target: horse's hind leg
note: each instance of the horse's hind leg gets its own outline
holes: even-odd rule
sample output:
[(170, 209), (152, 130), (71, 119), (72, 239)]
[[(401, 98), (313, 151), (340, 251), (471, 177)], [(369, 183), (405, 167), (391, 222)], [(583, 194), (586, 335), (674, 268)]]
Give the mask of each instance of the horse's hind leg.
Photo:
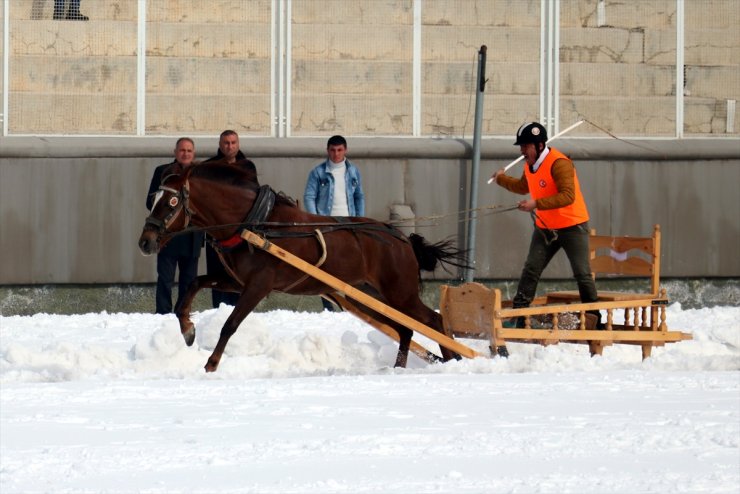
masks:
[(397, 324), (393, 324), (399, 336), (399, 348), (394, 367), (398, 367), (405, 368), (407, 364), (409, 350), (413, 334), (413, 331), (410, 330)]
[[(408, 356), (413, 336), (413, 331), (405, 327), (405, 326), (374, 310), (361, 303), (355, 303), (355, 307), (362, 312), (368, 315), (377, 321), (393, 328), (398, 336), (399, 348), (394, 366), (405, 368), (407, 364)], [(355, 287), (383, 303), (387, 303), (387, 300), (372, 286), (366, 284)]]
[[(442, 334), (451, 337), (451, 335), (446, 334), (441, 316), (439, 314), (428, 307), (416, 296), (413, 301), (408, 301), (394, 307), (409, 316)], [(446, 348), (440, 344), (440, 349), (442, 356), (444, 362), (454, 359), (458, 360), (462, 357), (455, 352)]]
[[(453, 338), (453, 334), (448, 334), (445, 329), (441, 315), (434, 311), (428, 309), (430, 313), (430, 317), (436, 322), (432, 324), (427, 324), (431, 327), (438, 330), (441, 333), (449, 337), (449, 338)], [(462, 357), (460, 355), (453, 351), (440, 344), (440, 350), (442, 354), (443, 360), (445, 362), (453, 359), (457, 360), (461, 360)]]

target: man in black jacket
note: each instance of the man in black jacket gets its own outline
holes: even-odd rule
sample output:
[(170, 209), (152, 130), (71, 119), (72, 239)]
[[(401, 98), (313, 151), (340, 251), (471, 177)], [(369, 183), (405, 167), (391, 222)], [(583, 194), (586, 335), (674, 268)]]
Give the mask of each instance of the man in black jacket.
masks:
[[(157, 257), (156, 314), (166, 314), (173, 311), (172, 298), (172, 288), (175, 282), (175, 271), (179, 268), (177, 308), (189, 285), (197, 276), (198, 262), (204, 238), (204, 233), (197, 232), (174, 236), (160, 251)], [(191, 166), (195, 157), (194, 141), (186, 136), (178, 139), (174, 150), (175, 160), (169, 163), (158, 166), (155, 170), (151, 181), (146, 202), (147, 209), (151, 210), (154, 205), (156, 193), (161, 183), (162, 179), (169, 175), (182, 173), (187, 167)]]
[[(253, 171), (256, 176), (256, 166), (251, 160), (247, 159), (240, 149), (239, 138), (238, 134), (233, 130), (225, 130), (220, 134), (218, 151), (216, 155), (208, 159), (203, 163), (217, 162), (233, 165), (244, 169)], [(206, 246), (206, 253), (207, 275), (230, 276), (222, 264), (217, 253), (213, 248), (209, 242)], [(218, 308), (221, 303), (223, 303), (234, 306), (239, 298), (240, 293), (228, 292), (212, 289), (212, 304), (214, 308)]]

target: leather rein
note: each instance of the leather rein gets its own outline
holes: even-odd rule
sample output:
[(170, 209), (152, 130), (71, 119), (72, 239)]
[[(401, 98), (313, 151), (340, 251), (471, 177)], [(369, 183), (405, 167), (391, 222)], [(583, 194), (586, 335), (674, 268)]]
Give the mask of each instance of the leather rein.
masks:
[[(150, 216), (146, 218), (145, 223), (153, 226), (159, 235), (166, 234), (173, 236), (189, 233), (236, 227), (236, 232), (225, 240), (215, 240), (211, 236), (208, 240), (215, 249), (226, 251), (233, 249), (242, 242), (241, 232), (245, 229), (255, 232), (266, 238), (301, 238), (315, 236), (318, 230), (323, 234), (344, 230), (369, 233), (374, 232), (390, 234), (400, 240), (408, 242), (407, 238), (398, 230), (389, 224), (374, 222), (350, 222), (347, 218), (335, 217), (336, 222), (299, 223), (295, 222), (269, 222), (265, 220), (272, 214), (278, 195), (296, 203), (282, 192), (277, 193), (268, 185), (259, 186), (256, 198), (245, 219), (239, 223), (199, 227), (189, 226), (194, 213), (189, 204), (190, 191), (189, 180), (186, 179), (180, 191), (164, 185), (159, 187), (159, 191), (173, 194), (167, 202), (171, 210), (163, 220)], [(171, 233), (168, 228), (183, 211), (186, 216), (183, 230)], [(311, 232), (284, 231), (285, 228), (304, 227), (314, 227), (319, 227)]]
[[(208, 242), (214, 249), (226, 271), (241, 286), (245, 285), (224, 257), (225, 253), (239, 246), (244, 240), (240, 234), (245, 230), (249, 230), (266, 238), (300, 238), (315, 237), (321, 247), (322, 253), (315, 266), (320, 267), (327, 258), (327, 252), (324, 234), (342, 230), (348, 230), (354, 233), (360, 232), (377, 237), (381, 241), (388, 241), (375, 232), (389, 234), (402, 241), (409, 243), (408, 238), (391, 225), (374, 222), (351, 222), (346, 218), (334, 217), (336, 223), (299, 223), (293, 222), (285, 223), (265, 221), (272, 213), (278, 196), (284, 197), (295, 205), (295, 201), (281, 193), (277, 193), (267, 185), (263, 185), (258, 188), (255, 200), (243, 222), (237, 224), (202, 227), (189, 227), (192, 218), (195, 214), (189, 205), (190, 192), (189, 179), (186, 178), (180, 191), (162, 184), (157, 192), (168, 192), (172, 194), (168, 200), (169, 212), (162, 220), (149, 215), (144, 223), (150, 225), (157, 231), (158, 237), (167, 234), (173, 236), (200, 231), (236, 227), (236, 233), (224, 240), (217, 240), (209, 235)], [(176, 232), (170, 232), (169, 227), (182, 212), (186, 215), (183, 230)], [(311, 232), (293, 232), (273, 229), (278, 228), (305, 227), (308, 226), (320, 226)], [(305, 274), (282, 291), (287, 291), (304, 282), (309, 276)], [(152, 211), (161, 197), (156, 199)], [(248, 243), (250, 251), (254, 248)]]

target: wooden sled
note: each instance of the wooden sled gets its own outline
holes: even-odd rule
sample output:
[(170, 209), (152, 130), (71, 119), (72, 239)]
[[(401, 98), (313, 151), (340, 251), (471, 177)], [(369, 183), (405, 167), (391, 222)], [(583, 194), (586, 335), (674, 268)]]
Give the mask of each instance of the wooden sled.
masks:
[[(447, 330), (457, 337), (489, 340), (492, 354), (508, 356), (507, 342), (537, 343), (543, 345), (557, 344), (561, 342), (587, 344), (592, 355), (601, 355), (603, 347), (616, 343), (642, 346), (642, 359), (649, 357), (653, 346), (661, 346), (667, 343), (691, 339), (691, 335), (677, 331), (668, 331), (665, 313), (667, 300), (664, 296), (653, 299), (570, 304), (549, 304), (520, 309), (504, 308), (501, 291), (497, 289), (492, 290), (478, 283), (467, 283), (458, 287), (441, 286), (440, 310)], [(586, 313), (590, 310), (601, 310), (607, 313), (605, 328), (601, 330), (587, 328)], [(524, 316), (524, 328), (504, 328), (504, 322), (515, 320)], [(614, 311), (623, 311), (625, 321), (619, 325), (614, 322)], [(561, 322), (566, 320), (570, 323), (566, 326)]]
[[(535, 300), (534, 305), (528, 308), (512, 309), (510, 301), (504, 301), (498, 289), (491, 290), (477, 283), (468, 283), (459, 287), (441, 286), (440, 309), (447, 333), (460, 337), (489, 339), (492, 352), (501, 355), (507, 355), (506, 341), (535, 343), (546, 345), (562, 342), (588, 344), (592, 355), (600, 355), (604, 347), (615, 343), (641, 346), (643, 359), (649, 357), (653, 346), (661, 346), (667, 343), (691, 339), (691, 335), (677, 331), (668, 331), (665, 311), (668, 303), (665, 290), (660, 288), (660, 226), (655, 224), (652, 237), (625, 237), (601, 236), (592, 231), (590, 239), (591, 266), (594, 276), (614, 277), (618, 276), (643, 277), (650, 280), (646, 292), (633, 293), (598, 291), (598, 302), (581, 304), (578, 291), (553, 292)], [(605, 329), (598, 331), (586, 312), (593, 310), (606, 311)], [(506, 328), (504, 322), (511, 322), (524, 317), (524, 328)], [(622, 311), (625, 321), (619, 325), (614, 322), (615, 311)]]

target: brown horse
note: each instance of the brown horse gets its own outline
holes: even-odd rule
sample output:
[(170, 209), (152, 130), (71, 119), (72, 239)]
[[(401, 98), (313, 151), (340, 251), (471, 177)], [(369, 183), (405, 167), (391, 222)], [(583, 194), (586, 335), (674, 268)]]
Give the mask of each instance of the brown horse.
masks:
[[(420, 269), (433, 270), (439, 262), (460, 266), (465, 261), (462, 253), (450, 247), (449, 241), (430, 244), (417, 234), (408, 238), (394, 227), (375, 220), (360, 217), (338, 218), (320, 216), (301, 211), (291, 199), (275, 193), (267, 186), (260, 187), (253, 172), (210, 163), (191, 167), (182, 174), (165, 177), (139, 240), (139, 247), (145, 255), (155, 254), (175, 233), (195, 228), (207, 231), (231, 277), (200, 276), (191, 284), (181, 304), (175, 309), (183, 336), (189, 347), (195, 340), (195, 328), (190, 319), (193, 298), (204, 287), (242, 293), (222, 329), (218, 342), (204, 368), (209, 372), (216, 370), (228, 341), (248, 314), (273, 290), (300, 295), (332, 294), (333, 289), (269, 254), (242, 241), (238, 233), (247, 228), (268, 238), (275, 244), (312, 264), (321, 264), (321, 269), (443, 334), (442, 318), (419, 299)], [(367, 308), (360, 307), (364, 311), (398, 331), (400, 345), (395, 365), (405, 367), (413, 331)], [(443, 359), (460, 358), (454, 352), (441, 347)]]

